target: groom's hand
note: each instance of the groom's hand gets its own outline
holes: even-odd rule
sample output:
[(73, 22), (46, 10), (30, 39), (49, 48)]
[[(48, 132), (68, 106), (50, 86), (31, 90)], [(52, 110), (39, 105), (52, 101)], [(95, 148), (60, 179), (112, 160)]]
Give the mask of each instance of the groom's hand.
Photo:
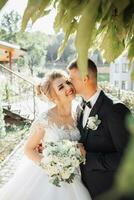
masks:
[(85, 157), (86, 155), (86, 151), (82, 143), (78, 143), (78, 146), (80, 150), (81, 154), (81, 155)]

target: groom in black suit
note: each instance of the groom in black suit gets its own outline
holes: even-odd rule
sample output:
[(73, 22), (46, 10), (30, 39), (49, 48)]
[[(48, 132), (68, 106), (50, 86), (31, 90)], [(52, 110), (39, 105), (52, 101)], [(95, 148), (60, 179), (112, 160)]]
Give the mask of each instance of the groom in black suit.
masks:
[(123, 155), (126, 146), (128, 142), (129, 134), (125, 126), (125, 118), (129, 111), (126, 106), (120, 103), (114, 104), (112, 100), (106, 96), (102, 90), (98, 88), (97, 81), (97, 68), (94, 62), (89, 59), (88, 62), (88, 74), (82, 78), (78, 69), (76, 61), (71, 63), (68, 67), (70, 77), (75, 88), (77, 93), (78, 94), (83, 97), (82, 103), (78, 106), (77, 111), (77, 125), (79, 130), (81, 134), (81, 138), (80, 142), (83, 143), (86, 154), (86, 164), (81, 166), (82, 179), (90, 194), (93, 199), (94, 199), (99, 195), (109, 190), (113, 184), (115, 174), (117, 170)]

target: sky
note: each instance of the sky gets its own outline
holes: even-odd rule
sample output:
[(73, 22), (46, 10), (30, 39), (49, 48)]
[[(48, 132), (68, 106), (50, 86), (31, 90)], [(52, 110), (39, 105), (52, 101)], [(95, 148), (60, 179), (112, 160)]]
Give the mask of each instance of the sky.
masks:
[[(56, 13), (54, 9), (53, 9), (48, 16), (43, 17), (39, 19), (33, 24), (32, 31), (38, 31), (45, 32), (47, 34), (52, 34), (54, 33), (53, 26), (54, 18)], [(5, 6), (0, 13), (0, 18), (4, 13), (8, 13), (12, 11), (13, 10), (17, 11), (22, 17), (25, 7), (26, 9), (27, 4), (27, 0), (8, 0), (7, 4)]]

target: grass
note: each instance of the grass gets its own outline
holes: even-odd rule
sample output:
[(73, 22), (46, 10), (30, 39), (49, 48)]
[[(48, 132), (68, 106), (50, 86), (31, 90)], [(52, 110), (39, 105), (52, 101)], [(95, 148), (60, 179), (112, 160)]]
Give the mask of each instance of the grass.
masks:
[(6, 134), (5, 136), (0, 138), (0, 163), (4, 161), (5, 159), (12, 151), (23, 139), (28, 133), (29, 127), (29, 126), (30, 125), (22, 123), (24, 124), (17, 125), (19, 126), (14, 125), (6, 127)]

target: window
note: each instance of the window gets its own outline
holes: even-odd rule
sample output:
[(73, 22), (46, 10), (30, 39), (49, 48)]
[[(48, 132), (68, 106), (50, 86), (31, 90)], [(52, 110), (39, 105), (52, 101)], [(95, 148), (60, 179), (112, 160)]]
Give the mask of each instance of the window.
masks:
[(119, 81), (114, 81), (114, 85), (115, 87), (119, 87)]
[(118, 73), (119, 71), (119, 64), (115, 64), (115, 73)]
[(123, 63), (122, 66), (122, 71), (123, 73), (127, 73), (128, 71), (128, 65), (125, 63)]
[(127, 81), (122, 81), (122, 83), (121, 87), (123, 90), (127, 90)]

